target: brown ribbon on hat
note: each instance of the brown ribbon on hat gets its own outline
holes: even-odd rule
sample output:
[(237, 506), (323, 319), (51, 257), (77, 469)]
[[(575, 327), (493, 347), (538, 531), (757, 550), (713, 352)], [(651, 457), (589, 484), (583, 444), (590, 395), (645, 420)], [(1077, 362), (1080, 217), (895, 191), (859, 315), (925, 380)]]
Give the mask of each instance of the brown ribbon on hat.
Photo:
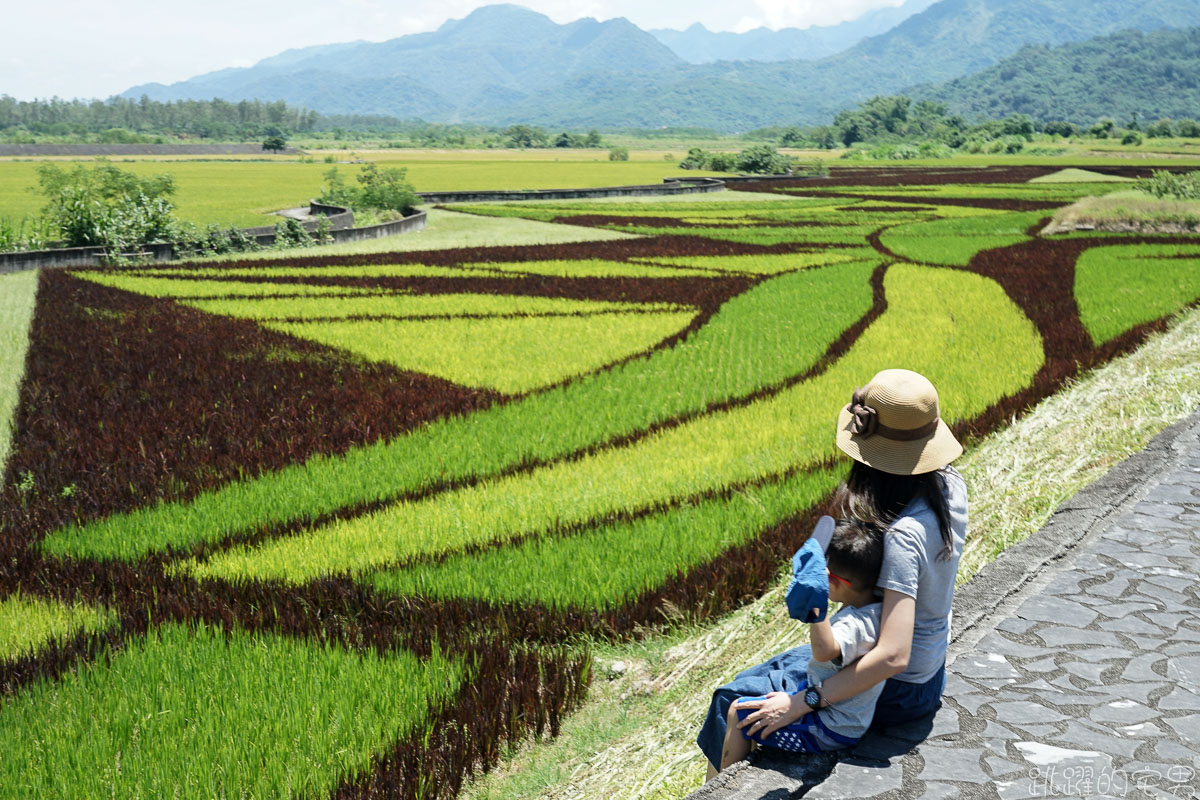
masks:
[(860, 388), (853, 393), (849, 409), (852, 415), (850, 431), (853, 435), (865, 438), (875, 435), (894, 441), (913, 441), (925, 438), (934, 434), (938, 427), (938, 417), (925, 425), (915, 429), (899, 429), (884, 425), (879, 422), (877, 409), (865, 404), (866, 397), (864, 389)]

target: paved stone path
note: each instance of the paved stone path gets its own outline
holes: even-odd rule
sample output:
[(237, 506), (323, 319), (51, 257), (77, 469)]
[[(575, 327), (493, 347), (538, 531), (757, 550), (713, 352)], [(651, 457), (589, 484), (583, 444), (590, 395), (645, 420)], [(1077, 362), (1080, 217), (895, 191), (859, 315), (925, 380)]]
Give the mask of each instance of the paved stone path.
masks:
[(695, 797), (804, 797), (808, 800), (847, 798), (988, 798), (992, 800), (1044, 797), (1131, 798), (1200, 798), (1200, 413), (1162, 433), (1151, 447), (1066, 504), (1039, 534), (1004, 555), (992, 573), (962, 587), (965, 609), (956, 601), (956, 626), (965, 623), (949, 652), (945, 705), (931, 720), (867, 737), (828, 772), (830, 761), (765, 758), (729, 771)]

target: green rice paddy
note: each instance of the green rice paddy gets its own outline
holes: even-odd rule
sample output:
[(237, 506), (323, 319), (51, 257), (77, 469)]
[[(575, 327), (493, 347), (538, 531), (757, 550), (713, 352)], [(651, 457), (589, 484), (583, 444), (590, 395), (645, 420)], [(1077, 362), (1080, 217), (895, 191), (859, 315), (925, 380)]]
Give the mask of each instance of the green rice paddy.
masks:
[(0, 663), (24, 656), (31, 656), (48, 643), (64, 640), (77, 634), (96, 632), (111, 626), (116, 621), (112, 611), (79, 603), (69, 604), (37, 597), (14, 594), (0, 600)]

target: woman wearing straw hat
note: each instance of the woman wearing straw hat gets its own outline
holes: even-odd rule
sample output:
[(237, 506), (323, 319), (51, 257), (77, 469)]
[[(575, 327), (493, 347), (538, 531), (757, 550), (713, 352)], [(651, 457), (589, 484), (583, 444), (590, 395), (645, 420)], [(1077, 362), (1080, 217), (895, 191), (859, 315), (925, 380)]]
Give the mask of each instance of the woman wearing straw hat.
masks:
[(882, 681), (887, 682), (876, 706), (872, 727), (886, 727), (922, 717), (938, 708), (945, 682), (944, 661), (948, 644), (955, 578), (967, 525), (967, 490), (961, 475), (949, 465), (963, 450), (939, 415), (937, 391), (925, 377), (904, 369), (888, 369), (877, 374), (867, 386), (856, 391), (838, 419), (837, 446), (854, 459), (848, 478), (834, 498), (842, 516), (878, 523), (886, 529), (883, 565), (877, 585), (883, 605), (878, 644), (858, 661), (841, 670), (812, 693), (789, 695), (805, 678), (811, 651), (807, 645), (792, 649), (742, 673), (714, 692), (707, 718), (697, 740), (709, 761), (710, 779), (719, 767), (729, 704), (742, 697), (766, 697), (741, 703), (738, 707), (757, 709), (740, 724), (747, 733), (766, 736), (814, 711), (856, 695)]

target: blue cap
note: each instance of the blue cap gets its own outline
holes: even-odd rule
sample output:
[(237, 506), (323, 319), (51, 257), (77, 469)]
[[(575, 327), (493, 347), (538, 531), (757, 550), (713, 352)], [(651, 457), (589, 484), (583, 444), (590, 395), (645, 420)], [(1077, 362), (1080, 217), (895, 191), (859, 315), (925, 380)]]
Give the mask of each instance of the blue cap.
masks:
[(785, 596), (789, 614), (792, 618), (808, 623), (824, 621), (827, 613), (829, 587), (825, 553), (834, 529), (834, 520), (828, 516), (822, 516), (808, 541), (792, 556), (793, 575)]

